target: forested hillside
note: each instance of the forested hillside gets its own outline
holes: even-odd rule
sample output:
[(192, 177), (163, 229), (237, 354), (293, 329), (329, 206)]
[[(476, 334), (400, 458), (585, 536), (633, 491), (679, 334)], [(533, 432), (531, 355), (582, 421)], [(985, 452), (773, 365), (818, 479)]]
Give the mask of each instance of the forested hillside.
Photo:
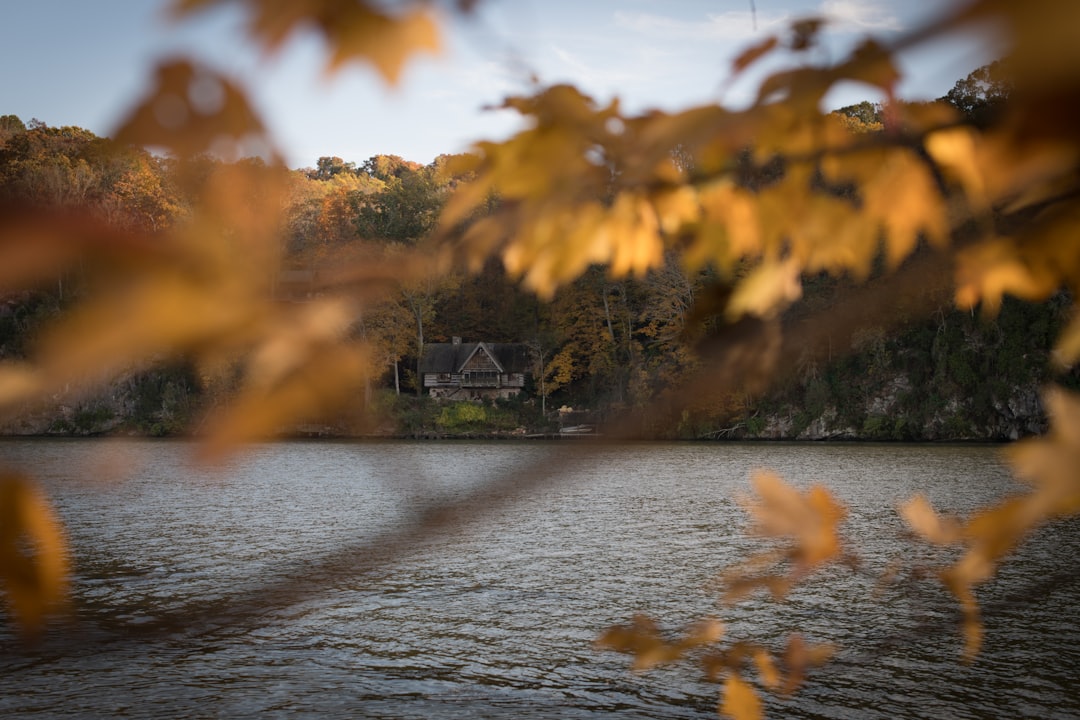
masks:
[[(724, 341), (728, 328), (721, 317), (729, 288), (712, 267), (687, 272), (673, 251), (662, 265), (641, 277), (612, 276), (603, 265), (594, 265), (544, 299), (509, 278), (498, 258), (490, 258), (473, 275), (445, 274), (403, 279), (351, 320), (351, 332), (374, 347), (386, 371), (355, 395), (355, 406), (383, 408), (385, 418), (376, 426), (358, 427), (346, 412), (338, 423), (298, 429), (311, 432), (421, 435), (552, 430), (558, 426), (558, 407), (587, 412), (599, 421), (638, 414), (634, 424), (642, 437), (919, 440), (1005, 440), (1040, 432), (1047, 426), (1038, 391), (1051, 376), (1050, 349), (1072, 307), (1064, 293), (1038, 305), (1007, 301), (997, 316), (956, 310), (948, 293), (929, 286), (911, 307), (888, 308), (827, 340), (827, 347), (791, 359), (768, 388), (707, 396), (672, 420), (645, 412), (697, 369), (699, 348)], [(286, 269), (269, 284), (282, 303), (305, 303), (328, 287), (343, 254), (391, 263), (432, 234), (448, 194), (469, 175), (458, 158), (443, 156), (427, 167), (395, 156), (375, 156), (359, 162), (323, 156), (314, 168), (284, 172), (284, 226), (278, 229)], [(151, 234), (188, 221), (195, 198), (184, 194), (192, 175), (207, 179), (230, 165), (206, 156), (180, 161), (150, 154), (73, 127), (53, 127), (8, 115), (0, 119), (0, 195), (7, 204), (38, 207), (76, 222)], [(32, 407), (4, 429), (9, 433), (97, 433), (178, 434), (190, 431), (205, 410), (228, 401), (236, 386), (227, 373), (209, 377), (193, 365), (170, 360), (153, 370), (127, 373), (92, 396), (58, 397), (56, 405)], [(523, 397), (462, 416), (417, 395), (417, 362), (425, 343), (446, 342), (456, 336), (474, 342), (527, 343), (533, 351), (534, 369)], [(96, 292), (77, 265), (34, 290), (8, 293), (0, 305), (0, 357), (18, 359), (30, 352), (38, 329), (79, 297)], [(1005, 70), (996, 62), (961, 80), (942, 101), (960, 110), (974, 125), (989, 126), (1009, 93)], [(851, 278), (823, 275), (805, 280), (802, 300), (777, 321), (789, 329), (836, 306), (849, 306), (860, 284)], [(882, 107), (866, 102), (836, 111), (852, 134), (884, 133)], [(770, 186), (784, 169), (748, 166), (742, 183), (751, 191)], [(499, 207), (499, 197), (492, 193), (473, 216)], [(692, 173), (692, 158), (675, 156)], [(849, 189), (824, 187), (841, 198)]]

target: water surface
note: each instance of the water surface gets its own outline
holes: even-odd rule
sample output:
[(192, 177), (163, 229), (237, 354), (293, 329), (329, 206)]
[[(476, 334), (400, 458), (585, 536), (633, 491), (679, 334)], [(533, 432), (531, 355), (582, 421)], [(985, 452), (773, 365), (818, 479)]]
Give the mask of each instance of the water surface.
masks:
[[(781, 646), (791, 631), (842, 647), (839, 656), (795, 696), (767, 700), (769, 716), (789, 718), (1080, 718), (1080, 632), (1077, 628), (1075, 562), (1080, 546), (1076, 522), (1041, 531), (979, 596), (987, 612), (987, 647), (974, 666), (962, 665), (955, 602), (932, 581), (879, 588), (875, 581), (893, 564), (930, 568), (948, 558), (904, 539), (896, 505), (920, 490), (942, 511), (969, 512), (1017, 490), (991, 447), (745, 444), (417, 443), (293, 442), (255, 447), (222, 473), (194, 467), (187, 442), (35, 441), (0, 442), (0, 458), (41, 478), (66, 523), (76, 558), (76, 622), (27, 652), (0, 626), (0, 715), (6, 718), (53, 717), (514, 717), (715, 717), (718, 692), (691, 664), (632, 675), (625, 657), (592, 647), (600, 630), (644, 611), (673, 629), (709, 614), (724, 619), (730, 637)], [(734, 607), (721, 606), (708, 584), (718, 571), (761, 546), (743, 533), (747, 521), (738, 501), (755, 469), (768, 467), (799, 486), (825, 482), (850, 509), (844, 529), (861, 569), (827, 571), (778, 604), (760, 597)], [(464, 502), (463, 523), (443, 525), (435, 537), (392, 546), (397, 528), (415, 517), (416, 508), (443, 501)], [(469, 504), (493, 480), (504, 485), (488, 502)], [(532, 485), (538, 467), (552, 476)]]

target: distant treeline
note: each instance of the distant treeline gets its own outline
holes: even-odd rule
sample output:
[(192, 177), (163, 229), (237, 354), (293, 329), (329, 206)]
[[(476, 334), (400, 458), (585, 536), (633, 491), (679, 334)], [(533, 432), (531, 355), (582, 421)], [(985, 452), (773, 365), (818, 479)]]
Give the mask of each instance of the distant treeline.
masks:
[[(640, 279), (613, 279), (597, 265), (544, 302), (509, 279), (496, 259), (475, 273), (444, 276), (436, 282), (402, 284), (358, 317), (354, 331), (376, 347), (387, 366), (381, 382), (363, 400), (390, 412), (383, 432), (407, 434), (554, 429), (556, 407), (587, 410), (600, 420), (641, 411), (677, 387), (699, 366), (695, 348), (726, 331), (722, 319), (724, 282), (712, 271), (684, 272), (672, 254), (663, 268)], [(864, 326), (824, 356), (807, 359), (765, 393), (711, 397), (661, 427), (642, 411), (637, 424), (643, 436), (679, 438), (851, 438), (893, 440), (1005, 439), (1040, 431), (1045, 423), (1038, 392), (1050, 376), (1049, 349), (1072, 304), (1060, 295), (1041, 306), (1008, 302), (996, 318), (954, 311), (949, 297), (941, 297), (932, 313), (886, 327)], [(185, 196), (183, 177), (213, 174), (223, 163), (210, 157), (176, 160), (121, 146), (78, 127), (54, 127), (9, 115), (0, 117), (0, 202), (75, 214), (114, 226), (150, 234), (186, 220), (195, 199)], [(433, 229), (446, 196), (460, 179), (448, 171), (449, 155), (426, 166), (381, 154), (358, 164), (335, 157), (321, 157), (315, 168), (287, 171), (286, 223), (280, 230), (283, 287), (293, 302), (318, 291), (318, 275), (337, 255), (354, 247), (388, 254), (421, 243)], [(7, 431), (78, 433), (121, 431), (158, 435), (187, 432), (203, 407), (228, 400), (230, 384), (203, 382), (196, 368), (180, 364), (133, 376), (95, 398), (83, 398), (29, 415)], [(448, 341), (455, 336), (472, 341), (528, 343), (536, 362), (525, 396), (478, 412), (455, 411), (418, 399), (417, 360), (425, 343)], [(0, 359), (17, 359), (31, 352), (35, 334), (72, 301), (93, 290), (75, 270), (43, 287), (0, 295)], [(1008, 88), (997, 64), (975, 71), (944, 98), (979, 124), (991, 124)], [(825, 308), (854, 285), (824, 277), (805, 279), (803, 300), (780, 324), (797, 323), (808, 308)], [(866, 102), (837, 110), (854, 132), (881, 132), (882, 107)], [(748, 188), (766, 184), (783, 168), (766, 168), (745, 181)], [(348, 423), (329, 431), (349, 432)]]

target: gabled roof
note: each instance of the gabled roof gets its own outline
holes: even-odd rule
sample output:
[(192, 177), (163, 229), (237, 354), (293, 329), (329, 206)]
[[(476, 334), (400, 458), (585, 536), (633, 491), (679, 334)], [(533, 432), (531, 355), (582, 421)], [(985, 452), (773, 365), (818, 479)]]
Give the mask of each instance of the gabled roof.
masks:
[(489, 357), (495, 364), (500, 373), (505, 373), (507, 372), (497, 358), (494, 353), (489, 344), (483, 342), (475, 343), (475, 347), (465, 359), (453, 372), (460, 372), (464, 368), (476, 353), (481, 351)]
[(492, 358), (503, 373), (517, 373), (528, 372), (531, 367), (531, 359), (528, 345), (515, 343), (426, 343), (419, 365), (419, 373), (457, 373), (478, 350), (482, 345), (485, 352)]

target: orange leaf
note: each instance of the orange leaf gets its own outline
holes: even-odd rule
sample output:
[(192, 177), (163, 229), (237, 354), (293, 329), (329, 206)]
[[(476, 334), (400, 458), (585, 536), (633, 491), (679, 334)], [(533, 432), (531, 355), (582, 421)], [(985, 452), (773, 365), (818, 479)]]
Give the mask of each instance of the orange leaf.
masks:
[(979, 163), (975, 132), (968, 128), (953, 128), (936, 132), (929, 136), (925, 143), (926, 150), (931, 156), (947, 173), (956, 177), (962, 185), (970, 201), (979, 210), (985, 209), (989, 203), (986, 184)]
[(733, 74), (737, 75), (761, 58), (769, 53), (779, 45), (778, 37), (772, 36), (767, 38), (762, 42), (752, 46), (740, 53), (733, 62)]
[(777, 314), (802, 295), (802, 287), (799, 277), (801, 267), (795, 259), (791, 258), (783, 261), (763, 263), (751, 271), (737, 286), (726, 308), (726, 314), (730, 320), (736, 320), (745, 314), (768, 318)]
[(32, 634), (40, 630), (46, 616), (62, 610), (67, 600), (69, 568), (67, 548), (61, 525), (41, 492), (24, 477), (17, 475), (0, 476), (0, 584), (14, 619), (25, 633)]
[(919, 494), (901, 506), (900, 511), (903, 518), (916, 534), (933, 543), (945, 545), (957, 542), (960, 538), (960, 526), (955, 520), (940, 518), (923, 495)]
[(270, 149), (264, 126), (248, 102), (242, 88), (218, 73), (182, 60), (174, 60), (161, 63), (156, 70), (155, 86), (121, 124), (115, 135), (118, 142), (141, 146), (166, 148), (181, 156), (192, 156), (200, 153), (221, 151), (225, 142), (235, 152), (247, 138), (258, 137)]
[(816, 486), (803, 493), (785, 483), (773, 473), (759, 472), (754, 477), (754, 483), (760, 499), (748, 502), (748, 509), (756, 521), (755, 531), (769, 537), (788, 537), (794, 541), (794, 557), (809, 567), (834, 558), (839, 554), (839, 539), (837, 535), (837, 526), (847, 512), (826, 489)]
[(784, 664), (787, 668), (788, 674), (783, 690), (787, 695), (795, 691), (803, 682), (807, 669), (825, 664), (836, 652), (835, 646), (828, 644), (808, 644), (800, 634), (793, 634), (789, 637), (787, 647), (784, 654)]
[(756, 692), (751, 685), (742, 680), (735, 672), (728, 674), (724, 684), (723, 699), (720, 709), (720, 713), (736, 720), (760, 720), (762, 716), (762, 703)]
[[(269, 52), (277, 51), (293, 33), (313, 26), (322, 34), (330, 55), (327, 65), (327, 72), (335, 72), (350, 60), (361, 59), (370, 61), (389, 84), (396, 84), (405, 63), (412, 54), (420, 51), (437, 52), (441, 45), (438, 24), (430, 12), (422, 8), (405, 11), (396, 16), (383, 12), (378, 3), (361, 0), (296, 0), (292, 2), (280, 2), (276, 0), (247, 0), (249, 19), (248, 33)], [(174, 16), (181, 17), (214, 5), (224, 5), (228, 0), (175, 0), (172, 10)]]
[(780, 676), (772, 657), (766, 649), (758, 647), (753, 649), (753, 659), (760, 675), (762, 684), (771, 690), (776, 689), (780, 683)]

